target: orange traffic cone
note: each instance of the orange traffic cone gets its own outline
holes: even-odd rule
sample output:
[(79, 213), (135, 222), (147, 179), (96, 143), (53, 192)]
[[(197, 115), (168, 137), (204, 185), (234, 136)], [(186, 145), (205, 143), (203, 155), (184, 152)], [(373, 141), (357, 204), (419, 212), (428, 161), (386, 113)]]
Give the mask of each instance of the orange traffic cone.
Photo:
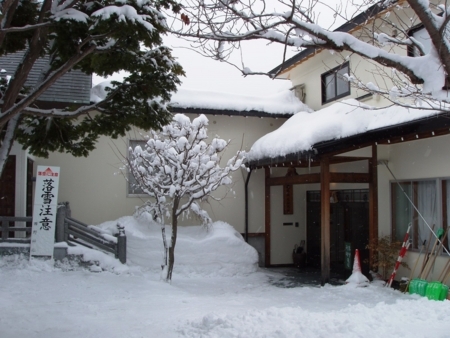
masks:
[(369, 284), (369, 280), (362, 274), (361, 269), (359, 254), (359, 252), (357, 248), (355, 251), (355, 255), (352, 274), (346, 281), (346, 284), (353, 284), (357, 286), (366, 286)]

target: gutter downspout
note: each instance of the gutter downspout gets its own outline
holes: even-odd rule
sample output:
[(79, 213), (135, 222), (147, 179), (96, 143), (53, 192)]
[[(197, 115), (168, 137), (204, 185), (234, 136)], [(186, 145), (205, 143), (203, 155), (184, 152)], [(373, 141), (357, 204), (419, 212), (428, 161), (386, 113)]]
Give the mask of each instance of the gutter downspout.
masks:
[(248, 186), (252, 171), (251, 167), (250, 170), (247, 176), (245, 183), (245, 240), (248, 244), (248, 213), (249, 215), (248, 208)]

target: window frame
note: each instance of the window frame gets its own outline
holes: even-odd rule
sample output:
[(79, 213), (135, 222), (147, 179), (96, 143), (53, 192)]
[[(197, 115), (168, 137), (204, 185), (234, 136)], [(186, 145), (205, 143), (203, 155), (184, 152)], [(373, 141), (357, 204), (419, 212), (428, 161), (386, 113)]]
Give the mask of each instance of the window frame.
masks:
[[(348, 86), (348, 90), (338, 95), (338, 88), (337, 84), (338, 76), (337, 76), (339, 71), (345, 68), (348, 68), (348, 75), (350, 72), (350, 64), (348, 61), (322, 74), (321, 75), (322, 104), (326, 104), (330, 102), (332, 102), (349, 95), (351, 94), (351, 89), (350, 82), (347, 82)], [(334, 75), (334, 82), (335, 88), (334, 93), (335, 95), (331, 98), (327, 99), (326, 93), (327, 85), (325, 81), (325, 78), (333, 73)]]
[[(396, 180), (390, 180), (390, 194), (391, 198), (390, 202), (391, 212), (390, 219), (391, 217), (391, 239), (396, 240), (403, 241), (403, 238), (397, 238), (396, 233), (396, 213), (395, 194), (395, 188), (398, 184), (407, 183), (411, 184), (411, 191), (412, 195), (410, 197), (416, 207), (418, 206), (418, 186), (420, 182), (434, 181), (436, 190), (436, 224), (434, 230), (435, 233), (437, 229), (441, 228), (445, 229), (448, 220), (447, 209), (447, 195), (450, 191), (447, 192), (446, 182), (450, 181), (450, 177), (432, 177), (430, 178)], [(411, 242), (410, 251), (418, 252), (421, 248), (421, 243), (419, 243), (418, 233), (419, 223), (419, 215), (415, 209), (411, 204), (411, 214), (412, 230), (409, 237)], [(444, 243), (445, 249), (450, 250), (450, 241), (448, 236)], [(440, 254), (443, 255), (443, 249)], [(432, 238), (432, 243), (435, 241)]]

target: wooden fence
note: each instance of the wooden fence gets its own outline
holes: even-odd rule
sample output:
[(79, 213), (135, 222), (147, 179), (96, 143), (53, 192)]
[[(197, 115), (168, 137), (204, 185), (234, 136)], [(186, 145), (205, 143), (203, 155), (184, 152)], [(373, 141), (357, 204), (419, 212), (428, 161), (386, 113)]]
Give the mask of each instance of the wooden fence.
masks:
[(119, 232), (118, 238), (110, 235), (111, 234), (106, 233), (100, 229), (93, 226), (89, 226), (81, 222), (67, 216), (65, 219), (64, 229), (65, 241), (77, 243), (88, 247), (101, 249), (101, 250), (112, 253), (122, 263), (126, 263), (126, 238), (124, 228), (117, 225)]
[[(68, 243), (76, 243), (93, 249), (97, 249), (114, 254), (115, 258), (119, 259), (120, 263), (126, 264), (126, 238), (124, 228), (118, 224), (118, 237), (112, 236), (101, 229), (94, 226), (89, 226), (70, 217), (70, 210), (67, 203), (59, 206), (56, 221), (56, 229), (55, 234), (56, 242), (60, 242), (64, 241)], [(30, 235), (32, 230), (31, 226), (27, 227), (19, 227), (13, 226), (18, 222), (25, 222), (31, 225), (32, 217), (14, 217), (0, 216), (1, 234), (0, 242), (17, 243), (30, 243)], [(27, 234), (24, 238), (10, 238), (10, 232), (23, 232)]]
[(14, 227), (16, 226), (11, 227), (10, 224), (12, 221), (15, 225), (15, 222), (25, 222), (31, 224), (30, 222), (32, 221), (32, 217), (10, 217), (0, 216), (1, 230), (0, 228), (1, 234), (1, 241), (5, 241), (9, 239), (9, 232), (24, 232), (28, 235), (31, 231), (31, 227)]

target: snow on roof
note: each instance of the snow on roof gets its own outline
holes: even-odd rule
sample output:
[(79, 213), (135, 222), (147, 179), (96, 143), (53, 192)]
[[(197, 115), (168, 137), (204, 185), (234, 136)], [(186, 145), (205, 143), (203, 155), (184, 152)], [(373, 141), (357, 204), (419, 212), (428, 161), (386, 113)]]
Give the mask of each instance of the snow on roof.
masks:
[(368, 131), (403, 123), (438, 114), (438, 111), (434, 111), (415, 109), (410, 109), (397, 106), (392, 106), (384, 108), (376, 108), (361, 103), (353, 99), (348, 99), (334, 104), (313, 113), (300, 112), (289, 118), (281, 127), (257, 140), (246, 155), (247, 160), (252, 161), (268, 158), (273, 158), (299, 152), (311, 150), (316, 143), (338, 139), (363, 133)]
[(294, 114), (301, 110), (312, 111), (308, 107), (299, 100), (292, 91), (286, 90), (268, 97), (258, 97), (216, 92), (199, 91), (181, 88), (173, 95), (171, 105), (175, 107), (190, 108), (200, 108), (226, 110), (247, 111), (253, 110), (267, 113), (288, 114)]
[[(182, 88), (178, 88), (178, 91), (172, 95), (171, 106), (179, 108), (209, 109), (218, 110), (249, 111), (257, 111), (272, 114), (284, 114), (291, 115), (301, 111), (313, 112), (310, 108), (299, 100), (292, 91), (286, 90), (271, 96), (259, 97), (240, 95), (221, 92), (205, 91), (195, 90)], [(91, 101), (98, 102), (105, 98), (107, 94), (105, 88), (110, 85), (110, 81), (104, 81), (93, 87), (91, 91)]]

